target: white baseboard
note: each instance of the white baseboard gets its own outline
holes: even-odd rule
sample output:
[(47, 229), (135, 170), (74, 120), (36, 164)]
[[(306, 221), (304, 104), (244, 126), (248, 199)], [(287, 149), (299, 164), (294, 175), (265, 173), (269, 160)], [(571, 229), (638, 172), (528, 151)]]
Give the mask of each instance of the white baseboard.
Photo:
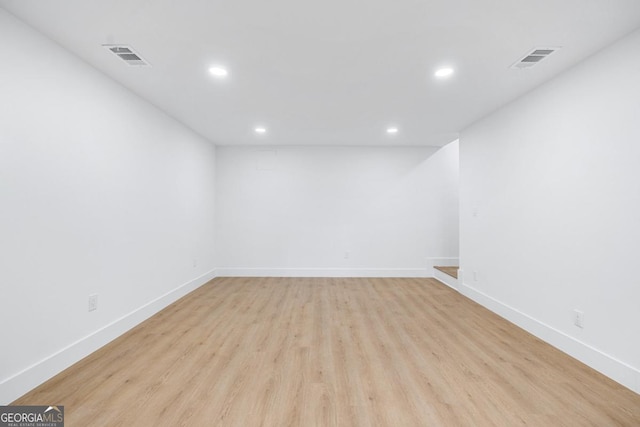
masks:
[(432, 277), (431, 271), (425, 268), (379, 268), (375, 269), (363, 268), (234, 268), (227, 267), (215, 269), (217, 277)]
[(108, 324), (87, 336), (72, 343), (61, 350), (11, 376), (0, 383), (0, 405), (6, 405), (13, 401), (62, 371), (131, 329), (185, 295), (201, 286), (217, 276), (216, 270), (212, 270), (158, 297), (135, 310)]
[(501, 302), (468, 285), (461, 280), (457, 290), (462, 294), (541, 339), (635, 392), (640, 394), (640, 370), (633, 367), (552, 327), (537, 320), (520, 311)]

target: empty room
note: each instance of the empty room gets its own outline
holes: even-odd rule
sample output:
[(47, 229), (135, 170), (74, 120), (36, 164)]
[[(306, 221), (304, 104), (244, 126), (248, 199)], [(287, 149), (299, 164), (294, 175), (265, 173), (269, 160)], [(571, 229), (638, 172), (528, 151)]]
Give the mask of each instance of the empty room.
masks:
[(640, 3), (636, 0), (385, 0), (357, 1), (157, 0), (0, 0), (0, 426), (640, 426), (640, 280), (635, 269), (640, 250)]

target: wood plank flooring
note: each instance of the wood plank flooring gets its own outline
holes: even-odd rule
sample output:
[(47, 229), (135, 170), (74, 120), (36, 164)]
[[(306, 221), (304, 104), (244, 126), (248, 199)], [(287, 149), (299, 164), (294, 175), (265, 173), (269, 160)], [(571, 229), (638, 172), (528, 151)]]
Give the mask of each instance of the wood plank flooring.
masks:
[(640, 426), (640, 396), (599, 374), (432, 279), (274, 278), (218, 278), (203, 286), (108, 345), (21, 398), (15, 404), (65, 404), (66, 426), (329, 426)]

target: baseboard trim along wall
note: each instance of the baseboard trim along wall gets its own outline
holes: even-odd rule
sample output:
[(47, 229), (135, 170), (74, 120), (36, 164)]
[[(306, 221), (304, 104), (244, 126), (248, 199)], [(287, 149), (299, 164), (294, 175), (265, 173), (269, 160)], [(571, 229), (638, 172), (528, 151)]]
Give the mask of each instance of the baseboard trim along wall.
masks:
[(131, 329), (185, 295), (203, 285), (217, 276), (216, 270), (214, 269), (158, 297), (135, 310), (108, 324), (85, 337), (67, 346), (61, 350), (15, 374), (0, 383), (0, 405), (6, 405), (100, 348)]
[(426, 268), (319, 268), (253, 268), (226, 267), (216, 269), (216, 275), (219, 277), (391, 277), (395, 278), (432, 277), (431, 270)]
[(452, 277), (445, 273), (438, 270), (434, 269), (434, 272), (433, 277), (444, 284), (455, 290), (459, 289), (458, 288), (458, 281), (456, 278)]
[(552, 327), (539, 321), (516, 309), (507, 305), (464, 283), (460, 274), (458, 291), (462, 294), (541, 339), (635, 392), (640, 394), (640, 370), (635, 368)]

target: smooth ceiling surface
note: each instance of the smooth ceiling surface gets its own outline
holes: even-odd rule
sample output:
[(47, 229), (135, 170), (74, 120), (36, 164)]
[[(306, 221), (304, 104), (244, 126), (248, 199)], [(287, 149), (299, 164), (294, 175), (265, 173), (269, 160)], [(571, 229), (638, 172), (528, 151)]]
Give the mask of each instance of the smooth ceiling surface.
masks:
[[(0, 6), (216, 144), (257, 144), (442, 145), (454, 139), (461, 129), (640, 26), (640, 0), (314, 0), (179, 0), (0, 0)], [(153, 66), (140, 68), (130, 67), (103, 48), (103, 44), (129, 44)], [(532, 69), (516, 70), (508, 68), (534, 47), (559, 46), (563, 48)], [(224, 80), (215, 80), (207, 70), (214, 64), (226, 66), (231, 74)], [(445, 64), (457, 70), (451, 78), (438, 81), (432, 73)], [(400, 131), (389, 136), (384, 129), (393, 125)], [(263, 135), (253, 133), (257, 125), (268, 128)]]

